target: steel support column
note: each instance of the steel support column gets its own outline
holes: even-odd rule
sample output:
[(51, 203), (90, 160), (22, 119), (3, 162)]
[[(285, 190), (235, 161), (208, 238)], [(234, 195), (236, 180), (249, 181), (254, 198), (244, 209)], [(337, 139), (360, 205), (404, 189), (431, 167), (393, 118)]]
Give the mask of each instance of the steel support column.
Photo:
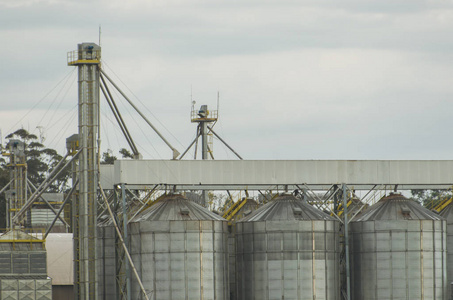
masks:
[[(121, 186), (122, 205), (123, 223), (123, 237), (125, 245), (128, 251), (130, 251), (128, 233), (127, 224), (128, 226), (128, 217), (126, 201), (126, 190), (124, 182)], [(126, 258), (125, 261), (125, 266), (126, 288), (126, 298), (127, 300), (131, 300), (131, 284), (130, 269), (129, 262)]]
[(347, 206), (348, 200), (347, 188), (346, 184), (342, 184), (343, 196), (343, 207), (344, 213), (343, 211), (344, 221), (344, 237), (345, 253), (346, 265), (345, 263), (346, 273), (346, 299), (348, 300), (352, 299), (350, 297), (351, 293), (350, 286), (350, 270), (349, 253), (349, 249), (348, 218), (348, 204)]

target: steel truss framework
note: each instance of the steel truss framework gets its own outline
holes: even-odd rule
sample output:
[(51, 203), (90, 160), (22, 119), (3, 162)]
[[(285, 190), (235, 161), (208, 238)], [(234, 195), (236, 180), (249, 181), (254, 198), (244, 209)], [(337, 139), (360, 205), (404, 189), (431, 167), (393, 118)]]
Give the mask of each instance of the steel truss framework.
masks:
[[(103, 212), (108, 212), (116, 229), (118, 241), (117, 259), (119, 260), (118, 277), (119, 294), (124, 299), (130, 297), (128, 282), (130, 278), (126, 258), (135, 274), (146, 299), (148, 293), (142, 285), (129, 254), (127, 240), (127, 222), (136, 214), (151, 204), (151, 200), (158, 191), (171, 189), (175, 191), (196, 190), (225, 190), (289, 191), (298, 190), (312, 204), (336, 217), (343, 224), (344, 250), (343, 296), (349, 300), (349, 277), (347, 225), (366, 206), (379, 199), (379, 192), (388, 188), (405, 190), (410, 189), (449, 189), (453, 182), (453, 161), (244, 161), (187, 161), (175, 160), (179, 154), (102, 70), (100, 62), (101, 48), (93, 43), (79, 44), (78, 50), (68, 53), (68, 65), (79, 67), (79, 126), (80, 156), (78, 164), (74, 169), (75, 178), (79, 179), (79, 190), (73, 198), (73, 219), (75, 263), (75, 297), (97, 299), (96, 232), (96, 217)], [(116, 162), (114, 167), (102, 167), (98, 171), (99, 104), (100, 80), (101, 74), (111, 83), (170, 148), (173, 153), (171, 161), (149, 161), (137, 160)], [(103, 91), (112, 107), (114, 103), (104, 79)], [(136, 148), (123, 123), (122, 129), (131, 147)], [(356, 195), (355, 190), (366, 191), (365, 195)], [(113, 194), (106, 192), (101, 188), (114, 190)], [(135, 157), (141, 157), (137, 151), (133, 151)], [(137, 194), (128, 190), (144, 192)], [(354, 204), (349, 212), (347, 207), (353, 204)], [(117, 110), (117, 118), (122, 119)]]
[[(121, 187), (123, 198), (115, 204), (119, 208), (118, 220), (123, 219), (122, 224), (129, 221), (123, 218), (126, 210), (130, 220), (141, 211), (150, 206), (159, 193), (170, 191), (205, 190), (212, 190), (229, 192), (235, 190), (257, 191), (263, 195), (269, 195), (278, 192), (295, 192), (314, 206), (336, 218), (341, 223), (339, 235), (341, 248), (340, 261), (341, 299), (350, 300), (349, 248), (348, 235), (348, 224), (355, 219), (359, 213), (376, 202), (388, 193), (398, 191), (399, 186), (414, 188), (432, 188), (451, 189), (451, 183), (447, 183), (449, 179), (439, 177), (424, 184), (421, 180), (410, 182), (403, 175), (397, 178), (402, 180), (403, 184), (393, 181), (387, 183), (374, 184), (370, 183), (364, 184), (335, 183), (331, 184), (315, 182), (316, 184), (307, 183), (293, 184), (249, 184), (245, 182), (238, 184), (216, 182), (212, 179), (206, 183), (200, 182), (196, 185), (192, 184), (174, 184), (175, 181), (184, 182), (180, 181), (184, 176), (177, 176), (168, 183), (161, 183), (149, 182), (145, 184), (141, 181), (131, 182), (127, 184), (121, 183), (117, 186)], [(119, 178), (117, 172), (121, 172), (122, 178), (139, 178), (132, 174), (125, 174), (124, 171), (131, 172), (128, 168), (119, 168), (117, 164), (113, 170), (110, 166), (104, 169), (109, 176), (104, 177), (104, 182), (114, 182)], [(120, 271), (123, 276), (121, 283), (126, 289), (122, 293), (127, 296), (127, 279), (126, 272)], [(117, 266), (125, 266), (124, 256), (118, 256)], [(127, 240), (127, 232), (122, 230), (123, 237)], [(434, 172), (444, 172), (440, 170), (430, 170)], [(432, 165), (428, 163), (428, 168), (432, 169)], [(226, 170), (216, 169), (220, 173)], [(217, 166), (222, 166), (221, 162)]]

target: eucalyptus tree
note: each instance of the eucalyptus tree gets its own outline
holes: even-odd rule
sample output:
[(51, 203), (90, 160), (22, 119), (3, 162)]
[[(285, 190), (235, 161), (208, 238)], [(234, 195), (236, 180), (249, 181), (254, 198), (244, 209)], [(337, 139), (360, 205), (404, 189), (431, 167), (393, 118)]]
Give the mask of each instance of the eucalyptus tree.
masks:
[[(16, 139), (21, 140), (24, 144), (24, 148), (27, 166), (27, 175), (32, 184), (38, 187), (46, 178), (63, 158), (56, 150), (47, 147), (38, 141), (38, 137), (24, 129), (20, 129), (4, 137), (8, 140), (5, 146), (7, 150), (11, 140)], [(60, 173), (56, 179), (49, 187), (47, 191), (50, 192), (65, 192), (70, 189), (69, 182), (71, 171), (72, 170), (68, 169)], [(3, 168), (6, 166), (4, 161)]]

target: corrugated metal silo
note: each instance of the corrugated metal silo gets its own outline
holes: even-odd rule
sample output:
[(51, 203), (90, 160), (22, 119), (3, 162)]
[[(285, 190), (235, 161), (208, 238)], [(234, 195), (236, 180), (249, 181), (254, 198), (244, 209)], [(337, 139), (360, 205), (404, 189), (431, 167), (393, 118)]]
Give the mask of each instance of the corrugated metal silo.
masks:
[(446, 221), (438, 215), (399, 194), (393, 194), (383, 198), (365, 212), (356, 220), (350, 223), (351, 283), (352, 299), (376, 300), (399, 299), (419, 299), (442, 300), (446, 298)]
[(453, 291), (452, 287), (453, 277), (453, 204), (450, 204), (442, 211), (440, 215), (446, 219), (447, 225), (447, 277), (447, 281), (448, 293), (447, 291), (448, 299), (453, 299)]
[(39, 299), (48, 300), (52, 299), (52, 280), (48, 277), (47, 273), (46, 254), (45, 241), (38, 237), (38, 234), (34, 233), (32, 235), (20, 230), (13, 229), (5, 233), (0, 236), (0, 299)]
[(303, 201), (289, 194), (282, 194), (237, 223), (237, 283), (238, 299), (248, 300), (281, 299), (325, 299), (334, 300), (339, 299), (339, 222), (332, 217), (320, 211)]
[[(226, 220), (195, 203), (189, 201), (181, 195), (169, 195), (138, 215), (129, 223), (130, 228), (131, 255), (146, 290), (153, 291), (151, 299), (158, 300), (177, 299), (212, 299), (225, 300), (229, 299), (228, 282), (228, 251), (227, 247), (228, 229)], [(132, 283), (132, 299), (143, 299), (137, 282), (133, 278)]]

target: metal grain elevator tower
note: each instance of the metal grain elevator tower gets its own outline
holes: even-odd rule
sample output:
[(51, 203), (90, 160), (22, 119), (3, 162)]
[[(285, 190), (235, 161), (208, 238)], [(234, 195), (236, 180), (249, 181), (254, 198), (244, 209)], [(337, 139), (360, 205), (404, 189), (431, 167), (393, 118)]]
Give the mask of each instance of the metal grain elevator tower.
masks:
[(12, 221), (17, 212), (23, 207), (28, 198), (27, 191), (27, 168), (25, 150), (25, 142), (14, 139), (10, 141), (8, 148), (9, 152), (4, 152), (3, 155), (8, 155), (10, 159), (8, 166), (10, 169), (10, 190), (6, 193), (7, 203), (7, 209), (8, 215), (6, 219), (6, 225), (8, 229), (13, 229), (17, 225), (23, 228), (27, 227), (27, 217), (24, 215), (14, 223)]
[(96, 243), (97, 192), (97, 186), (99, 169), (98, 165), (99, 133), (99, 99), (101, 47), (93, 43), (78, 44), (78, 49), (68, 53), (68, 66), (78, 66), (78, 124), (79, 148), (81, 152), (79, 156), (77, 175), (79, 182), (79, 196), (73, 205), (74, 263), (74, 299), (97, 299), (98, 295), (97, 288)]

